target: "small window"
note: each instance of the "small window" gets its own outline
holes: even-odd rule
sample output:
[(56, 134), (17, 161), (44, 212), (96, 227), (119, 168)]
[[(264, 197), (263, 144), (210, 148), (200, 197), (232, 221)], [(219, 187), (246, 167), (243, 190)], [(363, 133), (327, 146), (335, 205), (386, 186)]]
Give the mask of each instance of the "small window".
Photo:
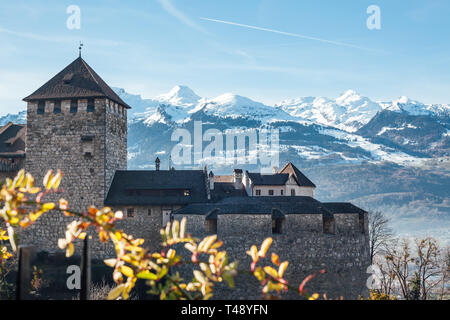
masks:
[(39, 101), (38, 103), (37, 114), (44, 114), (45, 112), (45, 102), (43, 101)]
[(190, 190), (184, 190), (184, 196), (190, 196)]
[(291, 196), (295, 196), (296, 194), (295, 189), (291, 189)]
[(131, 218), (135, 216), (135, 212), (134, 208), (128, 208), (127, 211), (127, 217)]
[(61, 103), (62, 102), (58, 101), (54, 103), (54, 107), (53, 112), (54, 114), (58, 114), (61, 113)]
[(360, 212), (359, 217), (359, 225), (360, 231), (363, 235), (365, 233), (365, 229), (364, 214), (361, 214)]
[(261, 190), (256, 190), (256, 196), (261, 196)]
[(207, 219), (209, 220), (205, 220), (205, 225), (206, 233), (209, 234), (217, 234), (217, 219)]
[(70, 113), (77, 113), (78, 111), (78, 105), (77, 101), (71, 101), (70, 109)]
[(148, 216), (151, 216), (152, 214), (152, 209), (150, 208), (147, 209), (148, 212)]
[(269, 190), (269, 196), (273, 196), (274, 194), (274, 190)]
[(281, 196), (285, 195), (284, 194), (284, 190), (281, 190)]
[(282, 232), (282, 219), (273, 219), (272, 222), (272, 233), (275, 234), (281, 234)]
[(91, 113), (95, 111), (95, 100), (93, 99), (89, 99), (88, 102), (87, 108), (87, 112), (90, 112)]
[(334, 230), (335, 226), (334, 217), (330, 216), (324, 216), (323, 219), (323, 232), (326, 234), (334, 234)]

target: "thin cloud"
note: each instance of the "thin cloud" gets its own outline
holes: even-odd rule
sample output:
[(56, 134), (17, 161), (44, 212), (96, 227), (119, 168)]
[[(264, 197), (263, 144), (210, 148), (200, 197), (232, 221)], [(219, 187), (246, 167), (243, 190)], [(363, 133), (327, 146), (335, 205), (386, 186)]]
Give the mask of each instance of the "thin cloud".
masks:
[(363, 50), (370, 51), (374, 51), (376, 50), (355, 45), (342, 42), (324, 39), (309, 36), (305, 35), (281, 31), (277, 30), (254, 26), (243, 24), (227, 21), (202, 17), (200, 19), (212, 22), (220, 23), (230, 25), (236, 26), (262, 31), (274, 33), (297, 38), (312, 40), (335, 45), (348, 47)]
[(164, 10), (171, 15), (183, 23), (188, 26), (204, 33), (208, 32), (198, 25), (182, 12), (175, 7), (170, 0), (158, 0)]
[[(65, 44), (70, 44), (77, 43), (81, 40), (79, 38), (63, 36), (49, 36), (28, 32), (19, 32), (4, 28), (0, 26), (0, 33), (11, 35), (17, 37), (24, 38), (37, 41), (41, 41), (54, 43)], [(125, 44), (117, 41), (106, 40), (104, 39), (94, 39), (83, 37), (85, 42), (91, 42), (103, 46), (116, 46), (123, 45)]]

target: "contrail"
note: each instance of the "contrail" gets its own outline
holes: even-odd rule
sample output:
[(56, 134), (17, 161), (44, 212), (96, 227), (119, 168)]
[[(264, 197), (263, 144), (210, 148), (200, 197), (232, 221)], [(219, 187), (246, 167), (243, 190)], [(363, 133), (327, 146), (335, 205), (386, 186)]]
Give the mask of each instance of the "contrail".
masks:
[(376, 51), (371, 49), (358, 46), (342, 42), (335, 41), (324, 39), (298, 34), (271, 29), (260, 27), (243, 24), (232, 22), (214, 19), (201, 17), (200, 19), (208, 21), (214, 22), (231, 25), (252, 29), (257, 30), (269, 32), (293, 37), (305, 39), (317, 41), (325, 43), (354, 48), (371, 51)]

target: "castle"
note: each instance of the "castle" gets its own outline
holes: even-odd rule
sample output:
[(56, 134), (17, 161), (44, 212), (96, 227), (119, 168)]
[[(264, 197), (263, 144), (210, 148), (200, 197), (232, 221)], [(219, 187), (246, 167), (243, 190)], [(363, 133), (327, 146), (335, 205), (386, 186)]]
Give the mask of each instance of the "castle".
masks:
[[(329, 297), (355, 298), (364, 291), (367, 276), (365, 272), (369, 262), (368, 215), (365, 211), (349, 203), (323, 203), (314, 198), (315, 185), (293, 164), (289, 163), (272, 174), (261, 174), (235, 169), (232, 175), (220, 176), (206, 170), (161, 170), (159, 158), (155, 164), (156, 170), (138, 171), (127, 170), (127, 110), (131, 108), (110, 88), (80, 56), (35, 92), (23, 100), (27, 102), (27, 128), (0, 128), (0, 143), (4, 132), (11, 131), (9, 141), (17, 142), (21, 136), (26, 150), (20, 155), (20, 145), (14, 151), (27, 171), (40, 181), (48, 169), (62, 169), (64, 176), (61, 186), (63, 193), (56, 196), (67, 198), (73, 210), (84, 210), (90, 205), (101, 207), (105, 205), (124, 212), (124, 218), (118, 225), (133, 236), (145, 238), (148, 247), (157, 248), (160, 242), (159, 231), (169, 220), (187, 218), (187, 230), (197, 237), (213, 234), (218, 234), (230, 256), (241, 261), (243, 267), (249, 264), (249, 257), (244, 253), (254, 244), (259, 245), (266, 237), (274, 237), (273, 250), (290, 263), (286, 276), (290, 283), (297, 285), (309, 274), (324, 269), (328, 272), (312, 280), (310, 284), (311, 290), (327, 293)], [(51, 252), (57, 250), (57, 239), (62, 236), (70, 218), (48, 214), (42, 217), (23, 234), (23, 242)], [(261, 297), (257, 287), (246, 285), (235, 289), (219, 288), (220, 298), (246, 299)], [(96, 258), (113, 255), (111, 246), (94, 241), (93, 253)], [(3, 156), (0, 147), (0, 163), (7, 163), (8, 155)], [(9, 162), (9, 174), (16, 168)], [(238, 282), (249, 282), (244, 275)]]

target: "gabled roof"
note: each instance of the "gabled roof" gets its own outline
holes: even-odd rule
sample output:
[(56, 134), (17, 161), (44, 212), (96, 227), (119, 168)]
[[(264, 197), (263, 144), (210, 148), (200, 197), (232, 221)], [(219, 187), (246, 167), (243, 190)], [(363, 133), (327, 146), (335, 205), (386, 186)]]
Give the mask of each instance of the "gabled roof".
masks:
[[(162, 170), (160, 171), (116, 171), (115, 175), (105, 201), (106, 205), (114, 206), (123, 205), (181, 205), (193, 203), (207, 202), (206, 183), (205, 173), (200, 170)], [(189, 195), (173, 195), (170, 190), (189, 190)], [(163, 195), (149, 195), (144, 192), (149, 191), (160, 191)], [(144, 191), (143, 193), (134, 192), (134, 191)]]
[(23, 157), (25, 154), (26, 128), (26, 125), (20, 124), (14, 124), (10, 122), (0, 128), (0, 157)]
[(289, 162), (278, 172), (280, 173), (289, 174), (293, 174), (299, 186), (312, 187), (316, 187), (314, 183), (310, 180), (294, 165), (290, 162)]
[(103, 80), (81, 57), (79, 57), (70, 64), (50, 80), (32, 94), (22, 100), (26, 101), (41, 100), (45, 99), (98, 98), (107, 98), (129, 109), (132, 108), (122, 100)]

